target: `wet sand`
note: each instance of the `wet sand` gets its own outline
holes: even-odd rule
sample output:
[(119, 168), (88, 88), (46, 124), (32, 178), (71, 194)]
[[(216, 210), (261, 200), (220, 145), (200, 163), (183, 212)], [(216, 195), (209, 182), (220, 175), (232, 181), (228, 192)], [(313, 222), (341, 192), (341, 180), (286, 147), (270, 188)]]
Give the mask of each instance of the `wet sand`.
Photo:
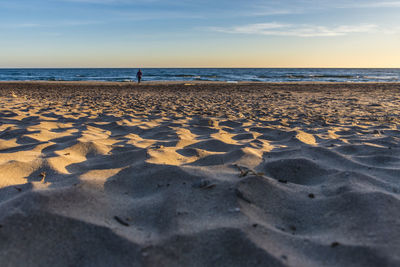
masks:
[(400, 84), (280, 83), (144, 83), (139, 86), (132, 83), (64, 82), (0, 82), (0, 266), (400, 266)]

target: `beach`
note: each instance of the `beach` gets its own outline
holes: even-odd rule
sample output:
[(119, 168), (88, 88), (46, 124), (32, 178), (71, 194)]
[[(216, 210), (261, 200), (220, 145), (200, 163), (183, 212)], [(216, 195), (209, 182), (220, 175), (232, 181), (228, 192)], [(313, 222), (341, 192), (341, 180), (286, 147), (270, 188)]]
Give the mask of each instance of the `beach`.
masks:
[(0, 266), (400, 266), (400, 83), (278, 83), (244, 82), (190, 82), (151, 82), (139, 85), (129, 82), (0, 82)]

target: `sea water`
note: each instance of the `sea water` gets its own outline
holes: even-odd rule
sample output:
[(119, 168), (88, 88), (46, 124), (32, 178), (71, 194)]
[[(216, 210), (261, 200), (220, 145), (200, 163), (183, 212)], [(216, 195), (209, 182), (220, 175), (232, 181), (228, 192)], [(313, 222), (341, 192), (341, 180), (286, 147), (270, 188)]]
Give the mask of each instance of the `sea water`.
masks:
[[(400, 82), (400, 69), (377, 69), (319, 68), (215, 68), (142, 68), (143, 76), (143, 81), (221, 81), (225, 82), (248, 81), (271, 82), (337, 82)], [(25, 69), (20, 68), (18, 69), (0, 69), (0, 81), (99, 81), (130, 81), (135, 79), (137, 68), (89, 68)]]

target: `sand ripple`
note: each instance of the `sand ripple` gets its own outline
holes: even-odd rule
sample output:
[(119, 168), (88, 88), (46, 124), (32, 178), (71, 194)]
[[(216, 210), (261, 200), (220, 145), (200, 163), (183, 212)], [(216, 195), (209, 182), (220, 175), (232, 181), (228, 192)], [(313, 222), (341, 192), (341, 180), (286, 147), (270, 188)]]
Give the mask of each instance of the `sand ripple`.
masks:
[(200, 84), (188, 87), (181, 85), (156, 85), (133, 88), (123, 84), (9, 84), (0, 84), (0, 266), (228, 266), (400, 266), (400, 154), (399, 99), (396, 85), (265, 85), (261, 84), (237, 85)]

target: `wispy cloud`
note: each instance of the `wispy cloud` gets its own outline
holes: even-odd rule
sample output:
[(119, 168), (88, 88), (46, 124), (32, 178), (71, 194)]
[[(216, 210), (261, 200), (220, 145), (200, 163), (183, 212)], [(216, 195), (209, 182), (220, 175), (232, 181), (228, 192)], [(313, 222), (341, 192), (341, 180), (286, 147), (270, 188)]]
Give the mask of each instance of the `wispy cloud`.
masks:
[(241, 16), (247, 16), (252, 17), (256, 16), (262, 17), (266, 16), (285, 15), (289, 15), (300, 14), (304, 12), (304, 10), (298, 9), (292, 9), (286, 8), (288, 9), (282, 8), (283, 9), (271, 8), (265, 8), (261, 7), (259, 8), (255, 8), (254, 10), (243, 12), (242, 11)]
[(91, 4), (102, 4), (106, 5), (115, 4), (144, 4), (149, 3), (149, 4), (157, 2), (160, 2), (160, 0), (63, 0), (61, 1), (68, 2), (82, 3)]
[[(338, 0), (334, 1), (328, 1), (323, 3), (317, 6), (324, 8), (329, 8), (346, 9), (350, 8), (352, 9), (385, 8), (400, 8), (400, 2), (399, 0), (393, 1), (380, 1), (356, 0), (352, 1), (344, 0)], [(311, 2), (314, 0), (310, 0)]]
[(307, 37), (329, 37), (342, 36), (354, 33), (361, 33), (376, 32), (379, 28), (378, 26), (373, 24), (355, 25), (342, 25), (334, 27), (330, 27), (313, 25), (305, 25), (285, 24), (274, 22), (266, 23), (249, 24), (241, 26), (229, 27), (212, 27), (208, 28), (208, 30), (225, 33), (234, 34), (254, 34), (259, 35), (282, 36)]
[[(63, 0), (61, 1), (68, 2), (82, 3), (97, 4), (110, 4), (125, 3), (129, 3), (129, 1), (119, 0)], [(137, 0), (136, 2), (138, 2)]]
[(72, 21), (65, 21), (50, 23), (25, 23), (5, 24), (0, 24), (0, 29), (16, 29), (35, 28), (47, 28), (68, 27), (73, 27), (77, 26), (92, 25), (101, 24), (104, 22), (100, 21), (74, 21), (70, 20)]
[(204, 16), (196, 12), (188, 13), (172, 11), (159, 11), (156, 10), (152, 11), (145, 11), (141, 12), (133, 11), (114, 11), (110, 13), (114, 17), (113, 21), (136, 21), (155, 20), (159, 20), (194, 19), (204, 19)]
[(30, 28), (34, 28), (41, 27), (41, 25), (40, 24), (32, 23), (18, 23), (14, 24), (0, 24), (0, 29), (17, 29)]
[(303, 13), (314, 12), (320, 10), (345, 9), (358, 9), (381, 8), (400, 8), (400, 0), (395, 0), (391, 1), (389, 0), (385, 1), (367, 0), (337, 0), (333, 1), (329, 0), (292, 0), (270, 1), (256, 1), (256, 0), (247, 6), (252, 12), (253, 15), (269, 15), (292, 14), (298, 14)]
[(335, 8), (353, 8), (351, 9), (358, 8), (363, 8), (361, 9), (368, 8), (400, 8), (400, 1), (396, 0), (397, 1), (377, 1), (375, 0), (371, 1), (359, 0), (353, 1), (343, 0), (339, 0), (337, 1), (328, 1), (330, 2), (326, 4), (326, 7)]
[(362, 4), (363, 7), (370, 7), (372, 8), (377, 7), (388, 8), (399, 7), (400, 9), (400, 1), (377, 1), (375, 2)]

